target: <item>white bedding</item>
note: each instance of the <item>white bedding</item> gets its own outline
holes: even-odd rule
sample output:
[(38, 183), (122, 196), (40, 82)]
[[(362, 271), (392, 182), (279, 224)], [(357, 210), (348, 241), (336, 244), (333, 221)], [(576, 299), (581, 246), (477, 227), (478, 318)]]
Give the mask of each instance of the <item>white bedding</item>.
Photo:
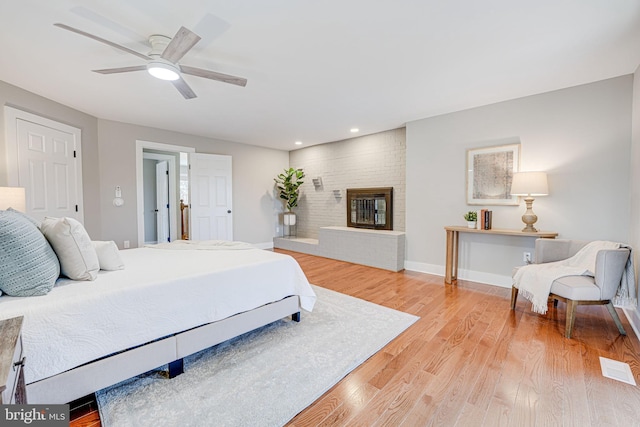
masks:
[(60, 279), (49, 294), (36, 297), (0, 297), (0, 319), (24, 315), (23, 342), (26, 356), (25, 377), (27, 383), (35, 382), (104, 356), (151, 341), (158, 338), (228, 317), (292, 295), (299, 295), (301, 308), (312, 311), (316, 297), (299, 265), (289, 256), (259, 249), (235, 250), (166, 250), (139, 248), (120, 252), (126, 269), (117, 271), (100, 271), (95, 281), (75, 281)]

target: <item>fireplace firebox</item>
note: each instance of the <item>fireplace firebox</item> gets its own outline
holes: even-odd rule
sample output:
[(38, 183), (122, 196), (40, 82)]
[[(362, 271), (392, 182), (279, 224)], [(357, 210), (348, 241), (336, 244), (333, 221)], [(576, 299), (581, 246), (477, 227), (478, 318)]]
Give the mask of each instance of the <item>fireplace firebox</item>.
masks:
[(374, 229), (387, 230), (393, 230), (393, 222), (392, 224), (393, 212), (392, 206), (393, 198), (393, 187), (385, 187), (383, 188), (373, 188), (347, 189), (347, 225), (350, 227)]

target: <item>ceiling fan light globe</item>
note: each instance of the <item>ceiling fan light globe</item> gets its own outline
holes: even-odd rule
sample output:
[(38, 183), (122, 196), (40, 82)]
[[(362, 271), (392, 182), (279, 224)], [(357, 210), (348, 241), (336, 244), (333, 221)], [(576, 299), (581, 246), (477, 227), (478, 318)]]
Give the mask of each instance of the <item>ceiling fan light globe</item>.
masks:
[(155, 77), (162, 80), (173, 81), (177, 80), (181, 77), (176, 67), (170, 64), (166, 64), (161, 62), (151, 62), (147, 65), (147, 69), (150, 74)]

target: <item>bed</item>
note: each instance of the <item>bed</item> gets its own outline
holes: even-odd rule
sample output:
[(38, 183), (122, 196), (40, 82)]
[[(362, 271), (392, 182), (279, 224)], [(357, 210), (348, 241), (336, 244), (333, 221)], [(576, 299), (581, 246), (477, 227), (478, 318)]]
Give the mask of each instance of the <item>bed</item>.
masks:
[(168, 364), (171, 377), (182, 371), (181, 359), (186, 356), (282, 318), (290, 316), (299, 322), (301, 309), (311, 311), (316, 297), (299, 265), (292, 257), (243, 245), (198, 245), (179, 241), (174, 244), (119, 251), (126, 268), (116, 271), (99, 271), (94, 281), (78, 281), (61, 278), (47, 295), (32, 297), (0, 297), (0, 319), (24, 315), (23, 342), (26, 359), (24, 370), (29, 403), (66, 403), (136, 375)]

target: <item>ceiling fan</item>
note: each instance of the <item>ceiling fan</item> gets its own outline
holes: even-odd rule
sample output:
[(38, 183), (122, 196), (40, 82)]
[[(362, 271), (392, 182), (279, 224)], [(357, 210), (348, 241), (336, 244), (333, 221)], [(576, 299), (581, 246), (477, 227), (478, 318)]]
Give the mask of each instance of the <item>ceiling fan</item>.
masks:
[(122, 73), (146, 70), (152, 75), (160, 79), (170, 81), (182, 95), (186, 99), (191, 99), (197, 96), (181, 76), (186, 74), (237, 85), (244, 87), (247, 83), (247, 79), (239, 77), (203, 69), (180, 64), (177, 62), (202, 38), (185, 27), (181, 27), (173, 38), (161, 35), (153, 35), (149, 37), (152, 50), (146, 55), (97, 36), (61, 23), (53, 24), (58, 27), (87, 37), (136, 56), (146, 61), (146, 65), (142, 65), (107, 69), (92, 70), (97, 73), (106, 74)]

